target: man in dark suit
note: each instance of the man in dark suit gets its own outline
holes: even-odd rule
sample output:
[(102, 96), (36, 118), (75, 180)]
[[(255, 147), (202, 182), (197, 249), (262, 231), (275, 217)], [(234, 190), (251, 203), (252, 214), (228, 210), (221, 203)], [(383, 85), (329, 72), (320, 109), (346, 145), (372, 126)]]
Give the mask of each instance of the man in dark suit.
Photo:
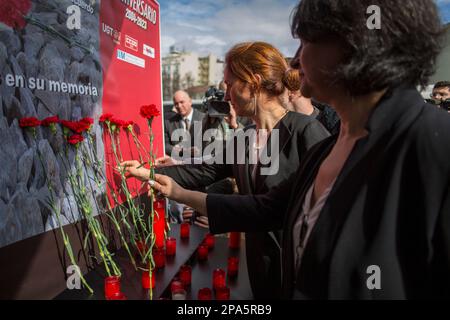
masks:
[(186, 91), (176, 91), (173, 97), (174, 106), (177, 113), (164, 120), (165, 140), (165, 153), (170, 156), (177, 158), (189, 156), (197, 156), (200, 151), (202, 143), (202, 122), (205, 115), (192, 107), (192, 100)]

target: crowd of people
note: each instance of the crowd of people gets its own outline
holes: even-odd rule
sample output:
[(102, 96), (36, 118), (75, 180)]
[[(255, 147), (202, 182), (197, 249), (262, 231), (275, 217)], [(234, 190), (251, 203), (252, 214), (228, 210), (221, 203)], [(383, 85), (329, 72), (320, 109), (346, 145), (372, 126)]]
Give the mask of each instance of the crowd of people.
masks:
[[(431, 97), (440, 110), (427, 103), (416, 88), (425, 84), (434, 72), (435, 60), (441, 49), (443, 29), (433, 0), (379, 0), (374, 2), (390, 13), (383, 16), (381, 30), (372, 30), (366, 26), (366, 9), (375, 1), (302, 0), (292, 14), (291, 33), (300, 40), (300, 47), (290, 65), (276, 48), (266, 42), (247, 42), (234, 45), (226, 54), (224, 78), (226, 89), (225, 100), (231, 103), (230, 115), (224, 120), (226, 130), (246, 132), (268, 132), (247, 140), (243, 150), (233, 153), (233, 162), (209, 163), (193, 141), (188, 149), (172, 138), (174, 129), (187, 130), (193, 140), (197, 139), (191, 125), (195, 121), (202, 122), (203, 131), (208, 123), (207, 116), (194, 110), (187, 92), (179, 91), (173, 96), (176, 114), (165, 120), (166, 157), (158, 160), (159, 170), (149, 185), (164, 196), (195, 209), (199, 223), (217, 234), (233, 231), (245, 232), (249, 277), (255, 299), (275, 298), (294, 299), (406, 299), (450, 297), (450, 130), (450, 116), (445, 112), (450, 93), (449, 81), (435, 84)], [(146, 181), (150, 173), (135, 160), (122, 163), (129, 175)], [(263, 163), (262, 150), (268, 150), (275, 139), (279, 143), (278, 153), (271, 156), (271, 164)], [(237, 136), (233, 135), (217, 158), (224, 159), (236, 145), (231, 143)], [(172, 158), (175, 151), (189, 157), (200, 157), (200, 164)], [(230, 192), (210, 187), (224, 180), (231, 181)], [(263, 173), (276, 159), (279, 169), (271, 176)], [(379, 271), (379, 285), (370, 285), (373, 267)], [(239, 123), (237, 116), (250, 118), (253, 124), (245, 126)]]

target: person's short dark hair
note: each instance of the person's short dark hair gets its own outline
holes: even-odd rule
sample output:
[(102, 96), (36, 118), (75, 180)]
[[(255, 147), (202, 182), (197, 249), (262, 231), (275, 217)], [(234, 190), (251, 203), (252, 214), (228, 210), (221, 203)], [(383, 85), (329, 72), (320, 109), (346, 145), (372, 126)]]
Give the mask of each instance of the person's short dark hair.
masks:
[[(441, 49), (441, 38), (445, 32), (441, 23), (436, 5), (432, 0), (303, 0), (298, 5), (292, 15), (291, 30), (293, 35), (309, 42), (317, 42), (326, 41), (331, 38), (335, 38), (342, 42), (347, 58), (338, 68), (332, 78), (347, 89), (350, 94), (357, 96), (404, 84), (425, 86), (429, 78), (434, 72), (436, 58)], [(370, 5), (378, 5), (381, 9), (381, 29), (370, 30), (367, 26), (367, 20), (370, 16), (366, 11)]]
[(433, 90), (435, 89), (447, 87), (449, 90), (450, 88), (450, 81), (439, 81), (441, 82), (437, 82), (434, 86)]

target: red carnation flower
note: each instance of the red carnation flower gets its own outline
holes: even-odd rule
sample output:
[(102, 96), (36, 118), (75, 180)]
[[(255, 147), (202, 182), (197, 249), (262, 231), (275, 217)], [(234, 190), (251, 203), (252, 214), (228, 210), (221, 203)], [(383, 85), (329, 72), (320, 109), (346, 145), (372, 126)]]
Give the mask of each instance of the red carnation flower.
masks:
[(0, 0), (0, 21), (13, 28), (21, 28), (25, 27), (26, 23), (24, 16), (26, 16), (31, 8), (31, 0)]
[(51, 116), (53, 117), (48, 117), (43, 120), (42, 119), (41, 125), (47, 127), (51, 125), (51, 124), (55, 124), (59, 122), (59, 120), (58, 116)]
[(19, 126), (22, 128), (31, 128), (36, 127), (41, 125), (41, 121), (34, 117), (26, 117), (19, 120)]
[(127, 129), (131, 126), (132, 128), (134, 125), (134, 121), (124, 121), (123, 126), (122, 124), (122, 128)]
[(148, 119), (152, 119), (152, 118), (160, 115), (160, 113), (156, 106), (157, 105), (152, 104), (151, 105), (147, 105), (141, 106), (140, 111), (140, 115), (145, 118)]
[(124, 126), (126, 122), (124, 120), (113, 118), (111, 118), (110, 121), (112, 125), (116, 125), (118, 127), (122, 127)]
[(78, 122), (81, 122), (91, 125), (95, 122), (94, 121), (93, 119), (89, 117), (86, 117), (82, 119)]
[(84, 132), (89, 130), (91, 126), (87, 121), (73, 121), (61, 120), (60, 122), (64, 127), (69, 129), (74, 132), (80, 134)]
[(78, 134), (74, 134), (67, 138), (68, 143), (72, 145), (77, 146), (78, 144), (79, 143), (84, 141), (84, 137)]
[(99, 119), (99, 123), (104, 123), (102, 122), (110, 121), (113, 116), (112, 114), (106, 113), (108, 114), (103, 114)]

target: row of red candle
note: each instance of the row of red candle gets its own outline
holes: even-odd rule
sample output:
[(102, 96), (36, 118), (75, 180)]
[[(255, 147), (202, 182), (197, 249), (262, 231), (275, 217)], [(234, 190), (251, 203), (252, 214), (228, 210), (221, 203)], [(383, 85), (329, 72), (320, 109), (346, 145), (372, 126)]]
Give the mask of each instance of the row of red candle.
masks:
[[(182, 281), (174, 280), (171, 284), (172, 300), (186, 300), (186, 291)], [(215, 296), (217, 300), (229, 300), (230, 296), (230, 290), (228, 287), (224, 286), (215, 289)], [(209, 288), (203, 288), (199, 289), (197, 299), (200, 300), (212, 300), (212, 290)]]

